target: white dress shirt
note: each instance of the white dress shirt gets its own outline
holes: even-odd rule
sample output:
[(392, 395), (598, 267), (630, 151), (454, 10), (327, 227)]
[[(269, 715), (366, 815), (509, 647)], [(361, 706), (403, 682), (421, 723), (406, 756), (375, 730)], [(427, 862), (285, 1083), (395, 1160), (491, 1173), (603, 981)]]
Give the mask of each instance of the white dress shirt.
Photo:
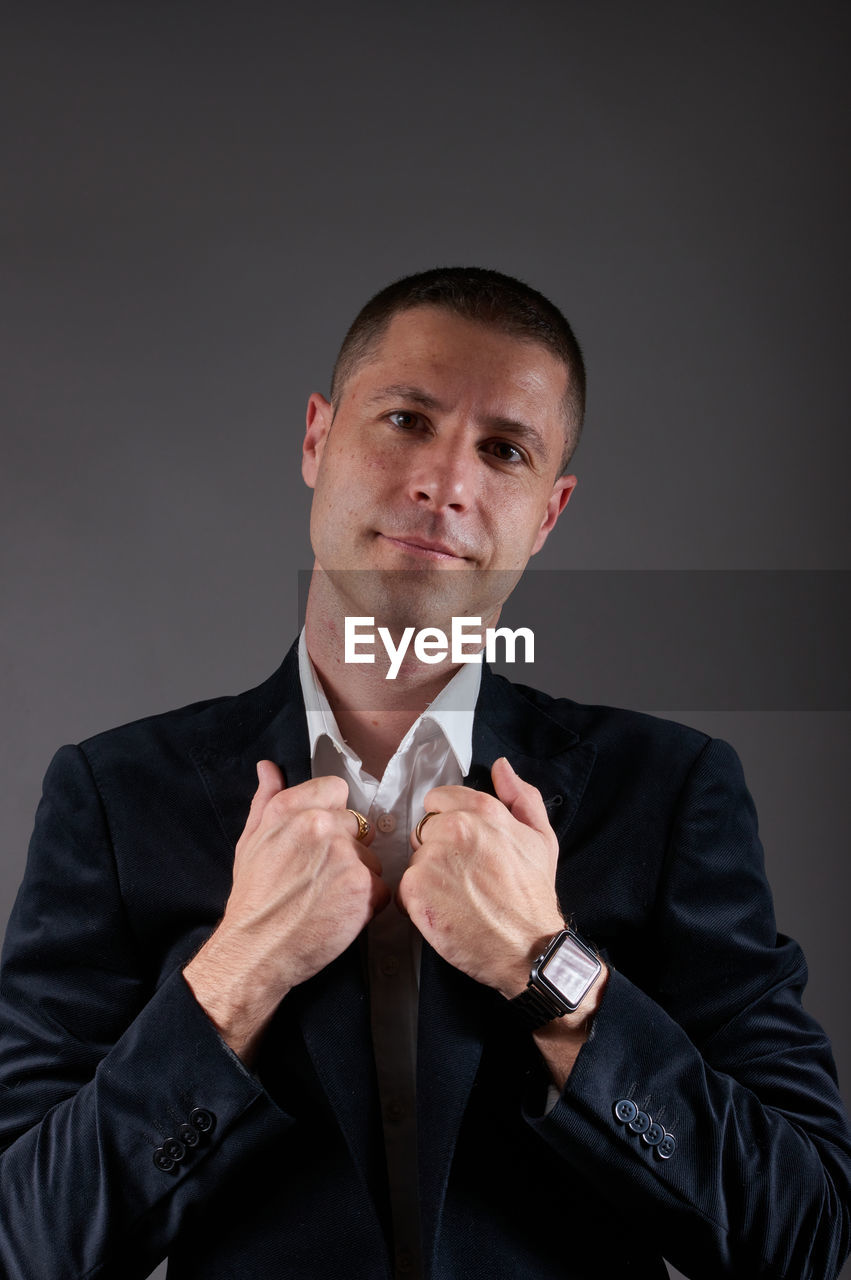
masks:
[[(349, 786), (349, 806), (361, 812), (376, 829), (372, 847), (382, 864), (384, 881), (394, 894), (411, 855), (410, 833), (424, 813), (424, 796), (435, 786), (461, 784), (471, 765), (473, 716), (481, 679), (481, 663), (465, 663), (408, 731), (379, 780), (371, 776), (343, 737), (308, 655), (304, 631), (299, 640), (299, 671), (307, 718), (312, 776), (340, 776)], [(415, 1083), (420, 936), (393, 900), (369, 925), (367, 935), (372, 1034), (382, 1112), (395, 1237), (397, 1275), (413, 1280), (421, 1274), (417, 1180)]]

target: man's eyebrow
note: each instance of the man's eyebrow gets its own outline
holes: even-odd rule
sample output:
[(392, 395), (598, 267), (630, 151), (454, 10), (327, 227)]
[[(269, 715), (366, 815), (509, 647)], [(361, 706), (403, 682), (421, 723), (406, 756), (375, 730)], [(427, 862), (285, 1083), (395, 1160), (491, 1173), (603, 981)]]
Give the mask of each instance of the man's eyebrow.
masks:
[(415, 403), (426, 409), (441, 409), (441, 404), (437, 399), (421, 388), (407, 384), (392, 384), (381, 388), (367, 400), (367, 405), (372, 405), (387, 400), (403, 400)]
[[(480, 420), (488, 429), (510, 436), (546, 457), (549, 452), (543, 434), (529, 423), (498, 415), (491, 415)], [(406, 384), (391, 384), (381, 388), (368, 399), (367, 405), (371, 406), (389, 400), (398, 400), (416, 404), (425, 409), (432, 410), (440, 410), (442, 406), (438, 399), (417, 386)]]

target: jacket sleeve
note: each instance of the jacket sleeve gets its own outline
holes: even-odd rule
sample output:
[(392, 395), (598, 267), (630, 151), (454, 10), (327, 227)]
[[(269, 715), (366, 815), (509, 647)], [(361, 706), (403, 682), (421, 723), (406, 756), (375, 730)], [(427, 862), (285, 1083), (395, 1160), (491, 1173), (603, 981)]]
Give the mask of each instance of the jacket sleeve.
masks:
[(737, 756), (726, 743), (708, 741), (692, 768), (680, 800), (648, 937), (652, 976), (642, 989), (623, 973), (612, 971), (593, 1029), (555, 1106), (544, 1114), (530, 1105), (527, 1122), (604, 1195), (635, 1221), (647, 1243), (693, 1280), (833, 1280), (848, 1253), (851, 1145), (828, 1039), (800, 1004), (807, 970), (799, 946), (776, 932), (754, 811)]
[(219, 1038), (177, 969), (155, 989), (125, 918), (114, 866), (111, 841), (100, 800), (83, 751), (68, 746), (57, 754), (46, 777), (24, 879), (7, 931), (0, 984), (0, 1272), (10, 1280), (102, 1280), (146, 1276), (166, 1254), (187, 1207), (207, 1194), (222, 1173), (281, 1137), (291, 1122)]

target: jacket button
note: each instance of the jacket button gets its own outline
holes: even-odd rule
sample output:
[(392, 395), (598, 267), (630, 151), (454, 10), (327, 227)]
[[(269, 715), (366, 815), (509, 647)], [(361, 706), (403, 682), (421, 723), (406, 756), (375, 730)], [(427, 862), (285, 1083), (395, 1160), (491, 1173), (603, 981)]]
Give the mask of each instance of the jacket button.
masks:
[(645, 1134), (651, 1126), (651, 1118), (645, 1111), (637, 1111), (635, 1116), (629, 1123), (629, 1129), (638, 1134)]
[(168, 1138), (163, 1143), (162, 1148), (167, 1158), (169, 1158), (174, 1162), (179, 1162), (184, 1159), (186, 1152), (186, 1148), (180, 1141), (175, 1138)]
[(193, 1148), (199, 1144), (200, 1137), (199, 1131), (191, 1124), (185, 1123), (181, 1124), (177, 1132), (178, 1139), (188, 1148)]
[(170, 1172), (175, 1168), (175, 1163), (174, 1159), (168, 1156), (163, 1147), (159, 1147), (154, 1151), (153, 1160), (156, 1167), (163, 1172)]
[(676, 1148), (676, 1141), (673, 1135), (666, 1132), (660, 1143), (656, 1146), (656, 1151), (660, 1158), (665, 1159), (669, 1159), (673, 1154)]
[(622, 1123), (627, 1124), (634, 1120), (638, 1112), (636, 1105), (631, 1099), (621, 1099), (615, 1105), (614, 1112), (617, 1119)]
[(191, 1111), (189, 1118), (189, 1123), (201, 1134), (207, 1134), (212, 1130), (215, 1124), (215, 1114), (205, 1108), (197, 1107)]
[(647, 1131), (641, 1135), (644, 1142), (651, 1147), (659, 1145), (663, 1140), (665, 1136), (665, 1130), (659, 1122), (653, 1121)]

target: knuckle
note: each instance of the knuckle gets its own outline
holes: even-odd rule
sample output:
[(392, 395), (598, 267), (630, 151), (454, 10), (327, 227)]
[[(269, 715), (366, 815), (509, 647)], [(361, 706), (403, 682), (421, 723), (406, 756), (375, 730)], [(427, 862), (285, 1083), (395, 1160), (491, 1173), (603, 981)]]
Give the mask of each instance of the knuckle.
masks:
[(326, 840), (330, 832), (331, 825), (330, 816), (325, 810), (313, 808), (302, 811), (298, 816), (297, 820), (302, 836), (311, 841), (318, 842)]
[(463, 811), (457, 811), (449, 815), (449, 820), (446, 824), (446, 835), (453, 843), (466, 844), (470, 842), (475, 825), (469, 814)]

